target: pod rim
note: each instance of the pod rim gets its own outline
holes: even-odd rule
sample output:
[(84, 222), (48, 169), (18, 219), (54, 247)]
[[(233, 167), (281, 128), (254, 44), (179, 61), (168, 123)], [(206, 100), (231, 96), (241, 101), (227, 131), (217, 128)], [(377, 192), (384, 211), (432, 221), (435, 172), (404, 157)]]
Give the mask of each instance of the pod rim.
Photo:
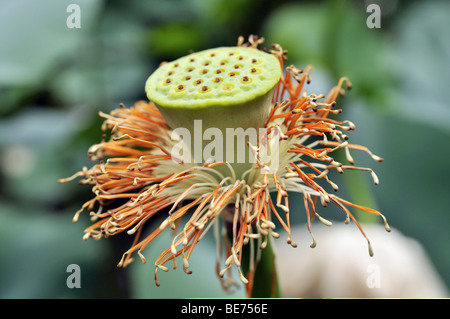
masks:
[[(193, 53), (170, 62), (162, 64), (154, 73), (150, 75), (145, 84), (145, 91), (150, 101), (161, 107), (172, 108), (203, 108), (213, 106), (221, 106), (243, 104), (266, 94), (274, 88), (281, 78), (281, 66), (277, 58), (273, 55), (252, 47), (219, 47)], [(228, 62), (222, 66), (223, 60)]]

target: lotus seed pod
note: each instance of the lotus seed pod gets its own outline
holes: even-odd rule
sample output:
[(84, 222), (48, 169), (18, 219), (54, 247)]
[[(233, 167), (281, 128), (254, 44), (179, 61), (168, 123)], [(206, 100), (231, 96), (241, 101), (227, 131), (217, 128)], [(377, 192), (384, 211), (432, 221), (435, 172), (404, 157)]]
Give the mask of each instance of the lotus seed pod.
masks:
[(171, 129), (182, 128), (187, 128), (193, 135), (198, 128), (194, 125), (196, 120), (201, 120), (201, 135), (209, 128), (218, 128), (225, 136), (226, 128), (258, 129), (264, 128), (268, 110), (272, 102), (273, 90), (281, 76), (281, 70), (280, 63), (276, 57), (270, 54), (251, 47), (222, 47), (194, 53), (171, 62), (162, 64), (148, 79), (145, 85), (145, 90), (148, 97), (158, 108)]

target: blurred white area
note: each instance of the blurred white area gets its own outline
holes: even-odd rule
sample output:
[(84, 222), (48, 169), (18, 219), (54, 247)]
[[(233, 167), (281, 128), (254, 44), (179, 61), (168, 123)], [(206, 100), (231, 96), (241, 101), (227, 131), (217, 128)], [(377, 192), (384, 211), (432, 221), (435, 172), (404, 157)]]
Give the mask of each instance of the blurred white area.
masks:
[(27, 175), (35, 168), (36, 164), (36, 155), (33, 149), (29, 147), (21, 145), (16, 145), (5, 148), (0, 155), (0, 171), (6, 176), (10, 178), (16, 178), (23, 177)]
[(444, 282), (436, 271), (420, 243), (413, 239), (404, 236), (398, 230), (394, 229), (389, 233), (385, 231), (383, 225), (367, 224), (362, 226), (371, 243), (374, 253), (373, 257), (369, 256), (367, 242), (354, 224), (333, 223), (331, 227), (313, 224), (313, 232), (318, 245), (313, 249), (308, 246), (313, 242), (305, 226), (296, 226), (292, 231), (292, 237), (299, 247), (293, 248), (287, 244), (284, 237), (274, 240), (277, 257), (276, 261), (282, 294), (286, 298), (447, 298), (449, 294)]

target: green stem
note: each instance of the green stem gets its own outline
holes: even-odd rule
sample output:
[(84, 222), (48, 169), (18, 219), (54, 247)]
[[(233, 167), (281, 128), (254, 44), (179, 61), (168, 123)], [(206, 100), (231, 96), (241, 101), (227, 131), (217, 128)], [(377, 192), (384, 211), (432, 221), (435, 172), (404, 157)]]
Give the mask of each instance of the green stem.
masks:
[[(244, 246), (242, 267), (245, 275), (248, 278), (253, 275), (253, 286), (249, 296), (251, 298), (280, 298), (281, 294), (278, 281), (278, 277), (276, 269), (275, 258), (275, 254), (271, 242), (271, 238), (268, 238), (267, 245), (264, 249), (260, 251), (260, 258), (254, 266), (254, 274), (250, 273), (249, 265), (250, 261), (250, 245)], [(256, 249), (260, 249), (257, 246)]]

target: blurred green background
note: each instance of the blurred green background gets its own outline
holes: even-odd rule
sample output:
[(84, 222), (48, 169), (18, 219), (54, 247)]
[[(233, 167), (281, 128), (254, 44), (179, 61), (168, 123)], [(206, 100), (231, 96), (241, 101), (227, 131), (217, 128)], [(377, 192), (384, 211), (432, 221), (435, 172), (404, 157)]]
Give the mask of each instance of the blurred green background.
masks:
[[(386, 215), (391, 225), (422, 244), (446, 285), (450, 285), (449, 179), (450, 95), (448, 75), (450, 56), (450, 1), (379, 1), (183, 0), (150, 1), (64, 0), (0, 0), (0, 298), (118, 298), (225, 297), (214, 272), (215, 248), (213, 241), (203, 240), (191, 260), (192, 276), (186, 276), (181, 269), (158, 274), (161, 287), (155, 288), (153, 260), (168, 244), (169, 237), (160, 238), (145, 251), (148, 263), (144, 265), (138, 260), (125, 270), (115, 267), (132, 239), (125, 235), (99, 241), (82, 241), (82, 231), (90, 222), (85, 212), (78, 223), (72, 224), (72, 215), (91, 196), (89, 187), (81, 187), (75, 182), (59, 185), (58, 178), (71, 176), (84, 165), (90, 166), (87, 156), (87, 148), (101, 138), (99, 111), (110, 111), (122, 103), (128, 106), (138, 99), (145, 99), (144, 82), (161, 61), (174, 59), (189, 52), (217, 46), (236, 45), (238, 35), (256, 34), (266, 38), (265, 47), (276, 41), (288, 50), (288, 63), (301, 68), (311, 63), (316, 69), (311, 73), (314, 92), (328, 92), (340, 76), (350, 76), (354, 88), (344, 97), (342, 117), (352, 120), (358, 129), (350, 134), (351, 142), (368, 146), (373, 152), (386, 160), (382, 163), (373, 162), (365, 153), (352, 153), (358, 165), (374, 168), (381, 184), (373, 188), (370, 175), (349, 173), (335, 181), (342, 186), (341, 192), (357, 203), (374, 205)], [(368, 3), (379, 3), (381, 10), (381, 29), (371, 29), (366, 26)], [(81, 266), (81, 289), (70, 289), (66, 286), (67, 268), (71, 263)], [(79, 4), (81, 11), (81, 28), (69, 29), (65, 22), (70, 14), (66, 10), (70, 3)], [(299, 204), (297, 223), (304, 222), (303, 207)], [(245, 296), (242, 287), (233, 297)]]

